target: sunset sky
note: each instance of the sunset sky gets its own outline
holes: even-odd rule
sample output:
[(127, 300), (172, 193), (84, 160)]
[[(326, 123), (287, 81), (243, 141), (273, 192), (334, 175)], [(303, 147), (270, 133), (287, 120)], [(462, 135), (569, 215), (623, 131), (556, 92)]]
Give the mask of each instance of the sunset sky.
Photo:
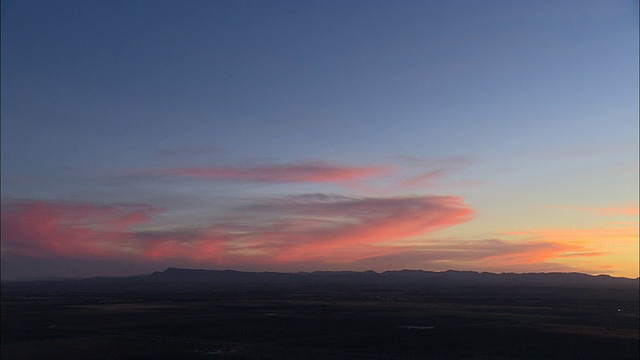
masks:
[(135, 275), (173, 267), (267, 271), (446, 269), (504, 272), (570, 271), (638, 277), (638, 94), (638, 4), (637, 0), (463, 1), (219, 1), (65, 1), (2, 1), (2, 165), (1, 271), (3, 279), (54, 276)]

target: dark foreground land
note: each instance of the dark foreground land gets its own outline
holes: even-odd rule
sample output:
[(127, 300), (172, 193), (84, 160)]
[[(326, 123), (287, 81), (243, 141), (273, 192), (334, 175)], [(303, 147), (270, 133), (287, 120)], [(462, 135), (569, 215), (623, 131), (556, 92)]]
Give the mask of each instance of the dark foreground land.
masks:
[(1, 359), (382, 359), (639, 359), (639, 296), (637, 286), (625, 287), (539, 286), (451, 284), (326, 282), (314, 283), (295, 282), (270, 284), (196, 283), (191, 284), (92, 282), (21, 282), (2, 284)]

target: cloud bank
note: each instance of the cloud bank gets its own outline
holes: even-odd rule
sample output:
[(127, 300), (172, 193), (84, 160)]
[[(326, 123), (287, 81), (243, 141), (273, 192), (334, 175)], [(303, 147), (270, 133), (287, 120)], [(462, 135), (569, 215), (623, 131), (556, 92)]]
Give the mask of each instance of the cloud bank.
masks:
[(231, 209), (225, 216), (211, 217), (209, 224), (202, 227), (170, 227), (152, 222), (155, 215), (164, 214), (166, 210), (147, 206), (110, 206), (80, 203), (10, 199), (3, 202), (2, 221), (2, 233), (3, 253), (35, 257), (72, 256), (87, 258), (187, 259), (215, 264), (255, 262), (273, 264), (307, 261), (330, 262), (344, 262), (388, 253), (394, 241), (415, 236), (423, 236), (437, 229), (451, 226), (469, 220), (474, 212), (457, 197), (424, 196), (380, 198), (357, 198), (316, 194), (264, 199)]
[(504, 234), (513, 239), (482, 239), (470, 240), (433, 238), (435, 231), (466, 222), (474, 218), (475, 212), (457, 196), (352, 197), (318, 193), (247, 200), (210, 215), (207, 221), (198, 225), (171, 225), (171, 211), (148, 205), (106, 205), (57, 201), (4, 199), (2, 206), (2, 256), (45, 258), (65, 257), (82, 260), (135, 261), (143, 263), (184, 264), (199, 267), (221, 267), (292, 270), (304, 268), (323, 269), (385, 269), (414, 268), (444, 270), (452, 268), (492, 271), (573, 271), (587, 268), (602, 269), (601, 258), (611, 260), (616, 252), (612, 245), (594, 247), (594, 238), (624, 239), (624, 243), (634, 239), (630, 228), (526, 231)]

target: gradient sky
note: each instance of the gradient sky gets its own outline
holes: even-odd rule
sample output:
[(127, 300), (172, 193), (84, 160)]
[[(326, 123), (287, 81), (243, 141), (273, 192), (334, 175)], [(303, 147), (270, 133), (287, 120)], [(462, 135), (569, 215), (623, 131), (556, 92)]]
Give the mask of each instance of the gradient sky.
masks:
[(571, 271), (638, 277), (638, 2), (634, 0), (600, 1), (274, 1), (65, 1), (2, 1), (2, 279), (51, 276), (133, 275), (175, 267), (268, 271), (447, 269), (505, 272)]

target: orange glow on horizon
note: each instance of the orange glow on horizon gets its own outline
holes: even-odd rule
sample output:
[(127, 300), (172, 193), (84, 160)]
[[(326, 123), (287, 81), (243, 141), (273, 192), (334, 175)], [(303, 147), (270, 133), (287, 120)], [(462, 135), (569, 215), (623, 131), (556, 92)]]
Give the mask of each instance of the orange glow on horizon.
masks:
[(320, 269), (341, 264), (345, 269), (379, 263), (391, 268), (433, 269), (445, 266), (452, 269), (491, 271), (574, 271), (632, 277), (638, 277), (638, 225), (611, 225), (590, 229), (546, 229), (505, 233), (508, 239), (466, 240), (426, 240), (434, 231), (469, 221), (475, 212), (456, 197), (349, 198), (314, 195), (302, 197), (287, 198), (251, 205), (245, 209), (246, 216), (220, 226), (162, 231), (137, 230), (140, 225), (151, 226), (154, 216), (163, 211), (152, 207), (121, 207), (46, 201), (21, 201), (3, 204), (2, 221), (3, 254), (11, 253), (32, 257), (63, 256), (88, 259), (130, 259), (156, 262), (161, 261), (185, 260), (201, 266), (237, 266), (294, 267), (302, 264)]

